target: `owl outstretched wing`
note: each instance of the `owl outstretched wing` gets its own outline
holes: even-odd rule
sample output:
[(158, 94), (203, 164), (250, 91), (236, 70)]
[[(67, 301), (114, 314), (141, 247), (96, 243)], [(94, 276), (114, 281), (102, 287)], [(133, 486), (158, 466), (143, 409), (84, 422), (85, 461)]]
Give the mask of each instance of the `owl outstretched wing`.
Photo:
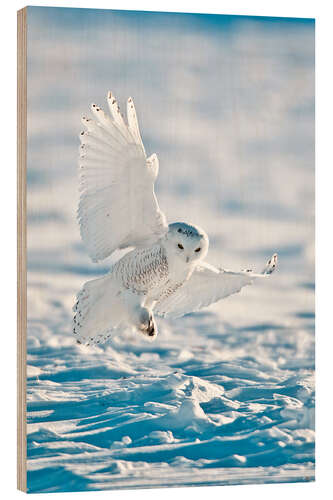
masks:
[(82, 121), (86, 129), (80, 133), (81, 142), (79, 162), (80, 178), (80, 197), (78, 214), (81, 236), (91, 258), (95, 262), (105, 259), (115, 250), (133, 246), (144, 246), (152, 244), (160, 238), (167, 230), (166, 218), (160, 209), (154, 191), (154, 183), (158, 174), (158, 159), (155, 153), (147, 158), (140, 134), (134, 103), (130, 97), (127, 102), (127, 124), (123, 119), (116, 100), (110, 91), (107, 98), (110, 113), (105, 113), (99, 106), (91, 104), (93, 119), (84, 117)]
[(239, 292), (244, 286), (249, 285), (257, 278), (267, 277), (276, 269), (277, 263), (277, 254), (274, 254), (268, 261), (262, 273), (257, 274), (247, 270), (239, 272), (233, 272), (217, 268), (206, 263), (202, 263), (198, 265), (189, 279), (179, 288), (175, 292), (155, 305), (154, 312), (160, 316), (179, 317), (189, 313), (197, 311), (228, 296)]

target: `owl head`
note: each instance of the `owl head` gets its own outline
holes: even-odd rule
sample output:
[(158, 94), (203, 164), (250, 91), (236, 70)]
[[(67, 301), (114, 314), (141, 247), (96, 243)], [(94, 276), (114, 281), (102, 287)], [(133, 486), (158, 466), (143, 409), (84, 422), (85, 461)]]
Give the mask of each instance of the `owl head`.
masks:
[(209, 240), (207, 234), (200, 227), (181, 222), (177, 222), (169, 225), (165, 243), (168, 248), (168, 250), (181, 259), (186, 263), (195, 263), (205, 258), (207, 254), (209, 245)]

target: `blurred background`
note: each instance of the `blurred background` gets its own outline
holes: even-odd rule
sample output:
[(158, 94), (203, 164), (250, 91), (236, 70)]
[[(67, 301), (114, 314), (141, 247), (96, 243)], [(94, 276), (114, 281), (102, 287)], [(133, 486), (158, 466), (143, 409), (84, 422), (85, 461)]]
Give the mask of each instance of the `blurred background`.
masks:
[[(122, 485), (151, 485), (152, 470), (156, 470), (156, 485), (181, 470), (179, 484), (202, 483), (202, 469), (209, 484), (266, 480), (307, 480), (313, 477), (314, 447), (314, 179), (314, 20), (28, 7), (28, 358), (30, 435), (28, 449), (31, 491), (46, 491), (45, 469), (66, 471), (68, 482), (53, 475), (53, 490), (106, 488)], [(271, 278), (198, 314), (175, 321), (160, 320), (160, 335), (153, 345), (142, 339), (115, 338), (109, 346), (91, 349), (76, 346), (71, 335), (71, 310), (75, 295), (85, 281), (108, 271), (112, 258), (98, 265), (92, 264), (81, 242), (76, 217), (78, 198), (77, 164), (81, 116), (88, 115), (92, 101), (107, 110), (106, 95), (109, 89), (115, 94), (122, 110), (129, 95), (134, 99), (147, 155), (157, 152), (161, 166), (155, 193), (169, 222), (182, 220), (203, 226), (210, 238), (209, 262), (230, 269), (252, 268), (259, 271), (274, 251), (279, 253), (279, 270)], [(155, 435), (140, 443), (188, 442), (228, 435), (227, 427), (216, 427), (216, 415), (231, 419), (230, 435), (243, 439), (244, 429), (257, 435), (261, 427), (273, 429), (262, 441), (269, 448), (266, 460), (250, 439), (226, 454), (178, 454), (166, 460), (162, 455), (139, 460), (146, 464), (135, 481), (133, 458), (115, 457), (114, 452), (108, 452), (109, 467), (97, 478), (102, 450), (136, 448), (135, 432), (126, 446), (121, 431), (103, 439), (84, 438), (77, 429), (77, 418), (100, 415), (94, 399), (109, 397), (120, 377), (127, 377), (137, 388), (135, 413), (146, 419), (147, 399), (156, 402), (149, 416), (160, 419), (160, 404), (170, 404), (162, 418), (185, 407), (190, 422), (202, 412), (215, 426), (181, 434), (176, 424), (162, 422)], [(167, 379), (175, 371), (194, 390), (167, 396), (154, 392), (141, 396), (142, 380), (146, 373), (166, 386), (181, 383)], [(219, 392), (203, 400), (193, 388), (199, 383), (194, 376), (224, 389), (229, 402), (222, 409)], [(83, 458), (60, 459), (60, 455), (78, 441), (88, 446), (90, 469)], [(75, 415), (78, 400), (86, 405)], [(103, 408), (121, 405), (107, 400)], [(105, 420), (96, 418), (105, 434)], [(123, 380), (122, 396), (130, 387)], [(261, 469), (252, 477), (251, 466)], [(96, 470), (91, 466), (97, 452)]]

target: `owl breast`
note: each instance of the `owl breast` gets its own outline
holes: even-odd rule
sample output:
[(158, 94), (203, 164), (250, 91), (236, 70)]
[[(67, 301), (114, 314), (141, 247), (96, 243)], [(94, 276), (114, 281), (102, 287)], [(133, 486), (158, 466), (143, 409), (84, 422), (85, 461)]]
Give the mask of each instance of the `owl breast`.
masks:
[(174, 264), (170, 266), (165, 248), (158, 244), (148, 248), (137, 248), (127, 254), (116, 263), (112, 271), (112, 275), (125, 289), (129, 290), (133, 293), (146, 296), (150, 303), (159, 301), (168, 297), (181, 287), (188, 277), (190, 272), (182, 262), (180, 269), (180, 262), (176, 267)]
[(164, 249), (159, 245), (155, 245), (149, 248), (135, 249), (127, 254), (115, 264), (112, 273), (117, 280), (121, 283), (123, 287), (135, 293), (140, 294), (149, 295), (160, 290), (168, 280), (169, 274), (169, 270), (167, 258)]

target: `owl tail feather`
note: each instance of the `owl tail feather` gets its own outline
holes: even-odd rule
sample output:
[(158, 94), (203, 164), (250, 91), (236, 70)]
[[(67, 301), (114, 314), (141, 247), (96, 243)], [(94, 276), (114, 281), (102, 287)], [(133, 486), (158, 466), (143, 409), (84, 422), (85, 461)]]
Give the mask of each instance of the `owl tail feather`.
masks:
[(147, 340), (155, 340), (157, 333), (157, 329), (154, 317), (150, 309), (142, 305), (142, 297), (125, 289), (114, 279), (112, 272), (100, 278), (86, 282), (78, 294), (76, 302), (73, 308), (74, 313), (73, 322), (73, 333), (78, 344), (91, 345), (102, 344), (106, 342), (113, 336), (124, 331), (129, 328), (141, 333), (146, 336)]
[(124, 319), (125, 315), (119, 296), (119, 286), (113, 279), (112, 274), (108, 274), (100, 278), (89, 281), (85, 283), (80, 291), (77, 295), (76, 302), (73, 308), (74, 314), (72, 328), (73, 333), (76, 339), (79, 344), (92, 345), (105, 343), (119, 326)]

